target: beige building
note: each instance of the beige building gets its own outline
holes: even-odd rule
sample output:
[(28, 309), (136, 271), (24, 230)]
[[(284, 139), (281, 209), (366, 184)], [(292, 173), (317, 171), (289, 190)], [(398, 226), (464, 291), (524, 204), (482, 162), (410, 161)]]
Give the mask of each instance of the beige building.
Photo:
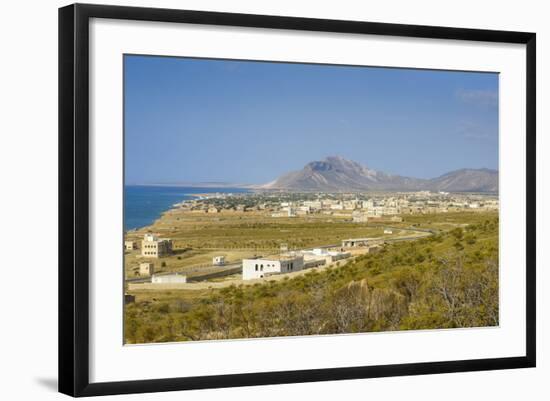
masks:
[(156, 258), (160, 258), (168, 255), (172, 253), (172, 241), (169, 239), (165, 239), (159, 238), (153, 234), (145, 234), (144, 238), (141, 244), (141, 256), (146, 257)]
[(138, 249), (137, 242), (135, 241), (126, 240), (124, 243), (125, 250), (129, 251)]
[(368, 214), (357, 210), (357, 211), (352, 212), (352, 221), (355, 223), (367, 223), (368, 221)]
[(149, 262), (143, 262), (145, 263), (140, 263), (139, 267), (139, 271), (140, 275), (153, 275), (154, 273), (154, 264)]

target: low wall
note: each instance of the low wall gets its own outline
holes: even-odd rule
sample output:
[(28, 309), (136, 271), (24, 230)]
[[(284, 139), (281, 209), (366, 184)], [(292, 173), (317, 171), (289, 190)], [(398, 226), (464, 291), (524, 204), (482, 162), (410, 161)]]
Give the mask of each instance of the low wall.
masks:
[(230, 268), (202, 275), (195, 275), (191, 277), (188, 277), (187, 281), (190, 282), (194, 282), (203, 281), (215, 278), (223, 277), (239, 273), (243, 272), (242, 271), (242, 266), (238, 266), (236, 267)]
[[(242, 266), (237, 266), (223, 270), (191, 277), (187, 277), (187, 283), (162, 283), (140, 282), (128, 282), (128, 288), (130, 291), (135, 290), (164, 290), (187, 289), (201, 289), (210, 287), (215, 288), (221, 283), (212, 283), (205, 281), (207, 280), (236, 274), (242, 272)], [(199, 286), (198, 284), (204, 284)]]

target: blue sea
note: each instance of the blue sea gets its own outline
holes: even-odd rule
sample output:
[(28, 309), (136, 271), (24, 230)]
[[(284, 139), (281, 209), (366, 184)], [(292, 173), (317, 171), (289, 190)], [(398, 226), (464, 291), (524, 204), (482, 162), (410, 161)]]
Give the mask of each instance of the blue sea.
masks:
[(160, 217), (162, 213), (171, 208), (174, 204), (179, 203), (185, 200), (196, 199), (192, 194), (213, 193), (239, 193), (248, 192), (248, 190), (240, 188), (210, 188), (188, 187), (158, 186), (135, 186), (125, 186), (124, 201), (124, 224), (125, 230), (129, 230), (143, 227), (151, 224)]

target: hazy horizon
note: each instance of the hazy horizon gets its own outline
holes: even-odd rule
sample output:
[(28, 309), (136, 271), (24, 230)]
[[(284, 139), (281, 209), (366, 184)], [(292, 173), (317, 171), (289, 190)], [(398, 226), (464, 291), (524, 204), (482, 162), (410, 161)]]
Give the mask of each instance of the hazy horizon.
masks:
[(197, 59), (148, 56), (125, 56), (125, 183), (131, 185), (203, 183), (265, 184), (288, 172), (302, 169), (307, 163), (337, 155), (357, 162), (369, 168), (392, 174), (417, 178), (433, 178), (458, 169), (498, 169), (498, 73), (459, 72), (369, 67), (357, 67)]
[[(256, 185), (265, 184), (268, 182), (242, 182), (228, 181), (213, 180), (209, 181), (169, 181), (161, 182), (163, 181), (153, 182), (127, 182), (124, 184), (131, 186), (156, 186), (167, 185), (165, 186), (187, 184), (191, 185), (200, 184), (216, 184), (216, 183), (224, 185), (230, 184), (249, 185)], [(493, 170), (498, 172), (498, 168), (492, 169), (485, 167), (473, 168), (467, 167), (463, 167), (458, 169), (446, 172), (438, 176), (428, 177), (422, 177), (406, 176), (412, 178), (423, 178), (427, 179), (436, 178), (444, 174), (451, 173), (449, 172), (465, 169), (474, 169), (478, 170), (485, 169)], [(329, 157), (340, 157), (346, 158), (340, 155), (328, 155), (318, 160), (319, 161), (323, 160)], [(272, 181), (284, 174), (291, 172), (290, 170), (280, 172)], [(312, 160), (304, 164), (303, 168), (309, 163), (315, 161)]]

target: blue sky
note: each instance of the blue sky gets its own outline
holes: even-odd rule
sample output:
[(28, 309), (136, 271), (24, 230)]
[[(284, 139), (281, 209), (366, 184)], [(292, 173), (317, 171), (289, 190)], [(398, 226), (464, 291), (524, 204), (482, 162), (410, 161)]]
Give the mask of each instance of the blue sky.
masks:
[(364, 67), (214, 60), (126, 55), (124, 67), (125, 91), (125, 177), (127, 184), (219, 181), (237, 183), (265, 183), (288, 171), (302, 168), (307, 163), (333, 154), (357, 161), (371, 168), (391, 173), (422, 178), (431, 178), (459, 168), (498, 168), (498, 74)]

